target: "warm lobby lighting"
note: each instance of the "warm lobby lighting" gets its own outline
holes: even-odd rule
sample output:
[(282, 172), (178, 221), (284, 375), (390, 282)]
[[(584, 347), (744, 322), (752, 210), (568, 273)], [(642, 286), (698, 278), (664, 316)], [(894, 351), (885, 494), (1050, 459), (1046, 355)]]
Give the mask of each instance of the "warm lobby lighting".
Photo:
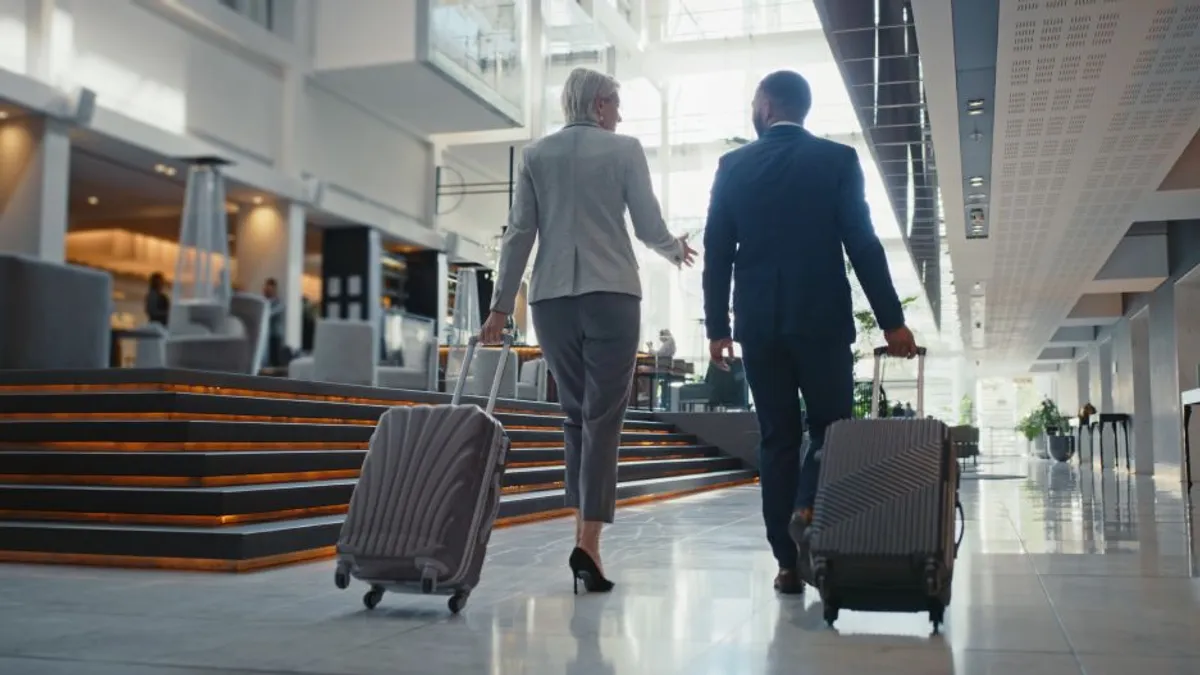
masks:
[(0, 110), (0, 120), (4, 120), (8, 118), (10, 116), (9, 115), (6, 111)]
[(264, 202), (263, 197), (259, 196), (255, 196), (252, 200), (255, 205), (260, 205)]
[(94, 196), (92, 196), (87, 199), (88, 204), (95, 206), (99, 203), (99, 198)]
[(172, 167), (162, 164), (155, 164), (155, 172), (168, 176), (172, 176), (176, 175), (176, 169)]

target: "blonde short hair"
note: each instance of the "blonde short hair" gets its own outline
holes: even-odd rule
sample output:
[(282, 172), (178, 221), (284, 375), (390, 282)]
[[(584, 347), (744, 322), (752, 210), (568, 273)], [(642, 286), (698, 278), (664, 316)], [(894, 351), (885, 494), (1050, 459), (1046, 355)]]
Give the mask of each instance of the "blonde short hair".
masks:
[(595, 106), (595, 101), (606, 99), (616, 95), (619, 89), (619, 84), (613, 77), (597, 71), (581, 67), (573, 70), (569, 75), (564, 85), (562, 95), (562, 105), (565, 121), (569, 124), (584, 122), (599, 122)]

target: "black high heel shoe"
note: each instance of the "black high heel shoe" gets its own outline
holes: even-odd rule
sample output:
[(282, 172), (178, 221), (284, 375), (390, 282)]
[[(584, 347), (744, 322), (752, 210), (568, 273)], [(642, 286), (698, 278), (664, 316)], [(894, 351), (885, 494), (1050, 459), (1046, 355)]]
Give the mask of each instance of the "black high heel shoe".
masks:
[(574, 593), (578, 594), (579, 582), (582, 580), (586, 592), (608, 592), (613, 589), (614, 583), (604, 577), (595, 561), (583, 548), (575, 547), (569, 558), (569, 565), (573, 573)]

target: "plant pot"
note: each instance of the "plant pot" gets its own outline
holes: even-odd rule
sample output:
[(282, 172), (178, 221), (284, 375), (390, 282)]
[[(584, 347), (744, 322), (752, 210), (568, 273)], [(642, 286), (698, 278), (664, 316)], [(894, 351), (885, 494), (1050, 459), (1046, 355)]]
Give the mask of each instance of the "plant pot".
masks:
[(1031, 454), (1036, 457), (1042, 459), (1049, 459), (1048, 444), (1048, 437), (1044, 435), (1040, 435), (1031, 441)]
[(1047, 437), (1047, 447), (1050, 456), (1059, 462), (1067, 462), (1075, 455), (1075, 438), (1072, 436), (1065, 436), (1057, 435)]

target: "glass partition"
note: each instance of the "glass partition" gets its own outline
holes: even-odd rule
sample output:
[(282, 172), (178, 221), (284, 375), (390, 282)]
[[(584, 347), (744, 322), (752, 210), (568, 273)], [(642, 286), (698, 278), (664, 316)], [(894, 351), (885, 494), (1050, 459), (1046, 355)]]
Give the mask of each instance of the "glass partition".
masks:
[(468, 87), (474, 82), (496, 92), (505, 101), (523, 110), (527, 72), (523, 62), (525, 34), (524, 27), (525, 5), (523, 1), (501, 0), (432, 0), (430, 4), (429, 60), (453, 75), (465, 77)]

